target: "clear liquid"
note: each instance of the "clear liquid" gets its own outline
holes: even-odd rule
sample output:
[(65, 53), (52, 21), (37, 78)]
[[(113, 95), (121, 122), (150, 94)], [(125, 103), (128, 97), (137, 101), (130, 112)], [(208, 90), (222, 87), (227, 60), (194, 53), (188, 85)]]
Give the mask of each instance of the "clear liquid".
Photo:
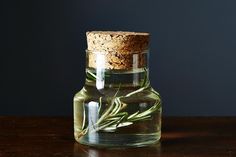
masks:
[[(75, 139), (80, 143), (93, 146), (107, 147), (143, 146), (157, 142), (160, 138), (161, 134), (161, 101), (158, 93), (157, 93), (149, 86), (148, 74), (145, 69), (138, 69), (130, 71), (95, 71), (92, 69), (86, 69), (89, 73), (96, 77), (95, 79), (87, 73), (86, 83), (83, 89), (74, 96), (74, 131)], [(121, 103), (116, 103), (118, 97)]]

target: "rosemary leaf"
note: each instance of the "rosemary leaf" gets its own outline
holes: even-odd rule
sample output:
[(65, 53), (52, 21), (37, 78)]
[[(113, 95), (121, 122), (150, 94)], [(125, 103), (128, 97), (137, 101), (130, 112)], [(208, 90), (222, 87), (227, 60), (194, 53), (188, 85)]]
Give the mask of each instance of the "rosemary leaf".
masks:
[(89, 71), (87, 71), (87, 76), (93, 80), (96, 80), (97, 78), (97, 76), (91, 72)]
[(136, 116), (139, 112), (138, 110), (137, 112), (136, 112), (128, 117), (127, 119), (130, 119)]
[(146, 115), (148, 116), (136, 117), (129, 119), (130, 122), (138, 121), (142, 120), (146, 120), (152, 117), (150, 116), (152, 115)]

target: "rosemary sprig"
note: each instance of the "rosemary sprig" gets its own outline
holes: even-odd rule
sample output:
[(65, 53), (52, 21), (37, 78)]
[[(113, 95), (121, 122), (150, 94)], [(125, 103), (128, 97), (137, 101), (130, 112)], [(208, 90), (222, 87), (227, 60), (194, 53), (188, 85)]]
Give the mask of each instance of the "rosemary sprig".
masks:
[(96, 81), (97, 77), (96, 75), (89, 71), (87, 71), (86, 74), (86, 79), (88, 82), (95, 81)]
[[(117, 128), (132, 125), (134, 122), (147, 120), (152, 119), (151, 114), (160, 109), (160, 105), (161, 101), (157, 100), (154, 105), (145, 111), (142, 112), (138, 111), (130, 115), (126, 112), (122, 110), (128, 105), (126, 103), (122, 102), (122, 99), (125, 98), (129, 97), (133, 95), (141, 92), (145, 90), (150, 87), (150, 83), (147, 77), (147, 70), (145, 67), (145, 74), (143, 82), (140, 88), (132, 92), (127, 94), (124, 96), (117, 96), (120, 89), (121, 84), (113, 97), (107, 99), (109, 105), (107, 109), (102, 113), (100, 117), (97, 121), (98, 122), (92, 123), (93, 127), (91, 128), (84, 128), (82, 132), (85, 134), (89, 131), (90, 133), (102, 130), (112, 132), (116, 130)], [(88, 71), (87, 72), (87, 78), (90, 80), (96, 81), (96, 75)], [(102, 103), (102, 97), (100, 97), (99, 100), (99, 105), (98, 112), (100, 115)], [(151, 89), (152, 92), (159, 95), (158, 93)], [(84, 118), (86, 117), (84, 111)], [(83, 126), (85, 122), (83, 120)]]

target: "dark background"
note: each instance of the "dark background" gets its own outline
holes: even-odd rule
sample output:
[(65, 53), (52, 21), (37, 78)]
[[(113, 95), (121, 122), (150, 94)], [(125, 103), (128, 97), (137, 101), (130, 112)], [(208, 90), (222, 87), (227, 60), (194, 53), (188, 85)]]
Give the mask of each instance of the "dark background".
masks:
[(1, 72), (0, 115), (72, 115), (72, 103), (73, 95), (82, 88), (84, 81), (86, 39), (85, 32), (89, 30), (109, 30), (142, 31), (151, 32), (150, 75), (152, 85), (163, 97), (163, 107), (164, 115), (193, 116), (210, 116), (217, 115), (221, 116), (236, 115), (236, 32), (236, 1), (230, 0), (146, 0), (139, 1), (135, 0), (67, 0), (37, 0), (25, 0), (23, 1), (1, 1)]

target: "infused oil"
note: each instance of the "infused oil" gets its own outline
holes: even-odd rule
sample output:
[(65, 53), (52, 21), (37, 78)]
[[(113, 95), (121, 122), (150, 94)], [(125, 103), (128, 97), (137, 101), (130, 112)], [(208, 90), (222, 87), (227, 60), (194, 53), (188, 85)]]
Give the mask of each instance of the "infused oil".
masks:
[(137, 147), (144, 146), (158, 142), (161, 136), (161, 101), (159, 93), (154, 90), (150, 85), (149, 77), (148, 58), (148, 53), (149, 33), (121, 32), (106, 32), (94, 31), (92, 32), (87, 32), (88, 48), (86, 52), (87, 56), (86, 79), (83, 89), (76, 94), (74, 98), (74, 134), (76, 141), (82, 144), (100, 147)]

